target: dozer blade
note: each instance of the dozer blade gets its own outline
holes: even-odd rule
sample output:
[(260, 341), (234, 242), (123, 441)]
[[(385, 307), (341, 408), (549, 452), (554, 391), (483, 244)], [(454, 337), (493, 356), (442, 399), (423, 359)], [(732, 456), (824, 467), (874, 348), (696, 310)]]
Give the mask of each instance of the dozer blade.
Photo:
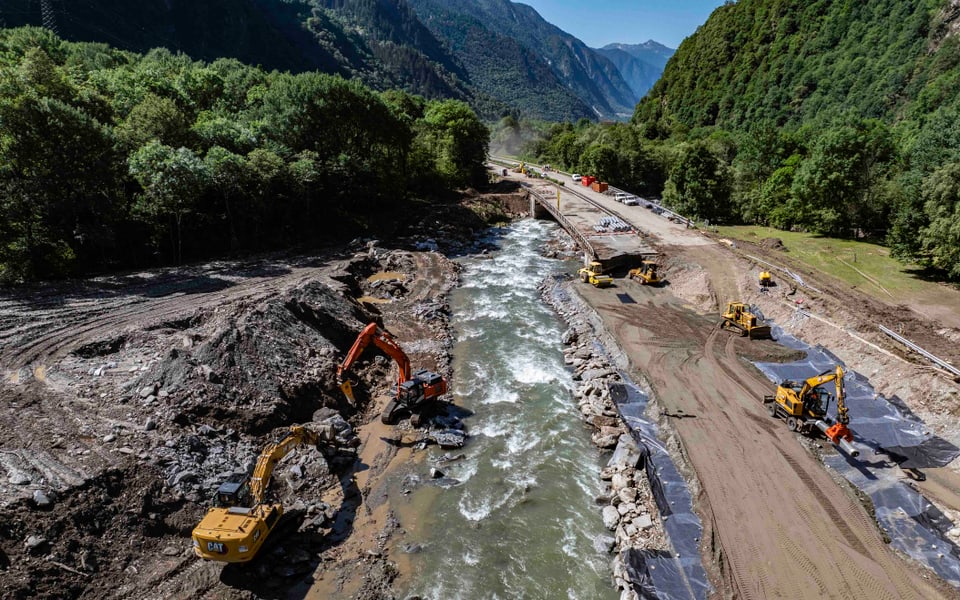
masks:
[(771, 338), (771, 330), (770, 326), (765, 325), (753, 327), (749, 331), (749, 337), (752, 339), (766, 339)]

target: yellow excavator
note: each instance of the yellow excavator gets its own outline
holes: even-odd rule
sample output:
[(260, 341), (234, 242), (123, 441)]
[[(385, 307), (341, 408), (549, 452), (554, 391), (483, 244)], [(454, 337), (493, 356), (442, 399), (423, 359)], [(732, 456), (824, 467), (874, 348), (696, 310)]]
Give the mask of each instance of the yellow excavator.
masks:
[(276, 464), (294, 448), (301, 445), (317, 445), (322, 441), (333, 441), (332, 427), (326, 427), (321, 434), (302, 426), (291, 426), (289, 432), (281, 439), (265, 446), (259, 457), (252, 475), (241, 480), (224, 482), (219, 486), (213, 505), (192, 532), (194, 553), (203, 559), (231, 563), (247, 562), (253, 559), (262, 547), (269, 534), (274, 530), (283, 513), (282, 503), (267, 499), (267, 492), (272, 473)]
[[(829, 370), (800, 382), (785, 380), (778, 386), (776, 394), (764, 396), (764, 402), (771, 416), (785, 419), (788, 428), (807, 435), (817, 429), (823, 432), (830, 441), (853, 457), (858, 457), (859, 451), (852, 445), (853, 435), (848, 427), (849, 415), (845, 401), (843, 381), (844, 373), (842, 367), (838, 365), (834, 371)], [(819, 387), (832, 381), (836, 384), (837, 420), (831, 426), (826, 422), (828, 406), (833, 398), (827, 390)]]
[(599, 287), (607, 287), (613, 285), (613, 278), (608, 275), (603, 273), (603, 268), (601, 263), (597, 261), (591, 261), (588, 265), (578, 270), (578, 276), (581, 281)]
[(739, 333), (740, 337), (748, 337), (751, 339), (771, 337), (771, 330), (770, 326), (766, 324), (755, 314), (751, 310), (749, 305), (739, 302), (729, 302), (726, 309), (722, 314), (721, 328)]
[(658, 265), (655, 261), (643, 260), (638, 268), (631, 269), (628, 273), (628, 277), (633, 279), (643, 285), (657, 285), (663, 281), (658, 274)]

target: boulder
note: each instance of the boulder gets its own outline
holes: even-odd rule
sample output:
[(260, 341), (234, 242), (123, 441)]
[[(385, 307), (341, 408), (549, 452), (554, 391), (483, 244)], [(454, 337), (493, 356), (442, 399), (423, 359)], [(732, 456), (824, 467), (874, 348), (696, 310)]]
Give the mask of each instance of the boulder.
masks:
[(616, 541), (614, 537), (604, 534), (596, 536), (593, 541), (594, 548), (597, 552), (604, 553), (609, 553), (613, 551)]
[(650, 528), (653, 524), (652, 517), (648, 514), (643, 514), (633, 519), (632, 524), (640, 530), (645, 530)]
[(52, 506), (53, 502), (51, 498), (48, 494), (41, 490), (35, 490), (33, 494), (32, 498), (34, 505), (38, 508), (47, 508)]
[(617, 526), (620, 520), (620, 514), (615, 506), (606, 506), (602, 512), (602, 519), (605, 527), (610, 530), (614, 530)]
[(466, 434), (462, 431), (454, 429), (446, 429), (438, 431), (430, 431), (427, 435), (428, 438), (436, 443), (442, 448), (461, 448), (465, 445)]
[(31, 534), (25, 541), (24, 545), (29, 553), (33, 555), (39, 555), (46, 551), (49, 547), (48, 542), (45, 538)]
[(630, 483), (628, 478), (625, 474), (621, 472), (617, 472), (612, 476), (611, 483), (613, 489), (618, 491), (625, 488), (630, 487)]

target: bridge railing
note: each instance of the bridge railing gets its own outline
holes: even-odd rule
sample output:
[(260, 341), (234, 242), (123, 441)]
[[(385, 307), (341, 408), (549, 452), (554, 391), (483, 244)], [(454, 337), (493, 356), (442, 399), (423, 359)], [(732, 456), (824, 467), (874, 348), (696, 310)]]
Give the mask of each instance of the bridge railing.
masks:
[(597, 254), (593, 246), (578, 228), (573, 225), (557, 208), (554, 202), (544, 196), (536, 190), (527, 186), (528, 193), (552, 216), (578, 243), (585, 252), (594, 260), (597, 258)]

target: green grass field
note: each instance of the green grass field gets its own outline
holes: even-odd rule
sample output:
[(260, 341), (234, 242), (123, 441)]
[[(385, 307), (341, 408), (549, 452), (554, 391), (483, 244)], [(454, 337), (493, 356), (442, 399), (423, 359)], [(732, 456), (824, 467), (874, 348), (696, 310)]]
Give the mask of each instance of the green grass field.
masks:
[(788, 255), (815, 269), (832, 275), (875, 297), (889, 301), (892, 297), (899, 302), (911, 294), (919, 293), (933, 284), (913, 275), (914, 271), (918, 272), (922, 269), (915, 265), (906, 265), (890, 257), (888, 248), (872, 243), (823, 237), (814, 234), (789, 232), (766, 227), (746, 226), (719, 227), (718, 234), (731, 239), (756, 243), (765, 238), (779, 238), (788, 250)]

